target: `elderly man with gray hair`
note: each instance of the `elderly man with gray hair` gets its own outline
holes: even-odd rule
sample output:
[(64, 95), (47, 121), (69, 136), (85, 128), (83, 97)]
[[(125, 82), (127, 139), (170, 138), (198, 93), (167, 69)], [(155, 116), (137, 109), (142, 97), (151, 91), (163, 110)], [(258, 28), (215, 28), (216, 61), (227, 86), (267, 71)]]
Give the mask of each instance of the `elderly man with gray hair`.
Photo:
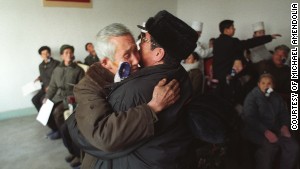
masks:
[[(124, 80), (110, 87), (111, 91), (108, 97), (108, 100), (114, 111), (122, 111), (116, 116), (125, 116), (122, 112), (140, 104), (147, 103), (157, 95), (152, 93), (153, 89), (157, 83), (166, 83), (159, 80), (165, 77), (167, 81), (174, 79), (178, 80), (181, 90), (174, 95), (180, 95), (180, 98), (172, 105), (157, 115), (157, 120), (150, 116), (150, 121), (145, 121), (147, 117), (143, 118), (137, 118), (145, 113), (138, 111), (135, 112), (136, 119), (132, 119), (131, 123), (143, 125), (144, 127), (135, 128), (135, 132), (130, 133), (126, 131), (127, 127), (119, 133), (112, 134), (109, 132), (102, 135), (105, 142), (105, 137), (117, 137), (124, 140), (134, 140), (131, 138), (137, 138), (138, 134), (142, 136), (149, 132), (149, 128), (153, 127), (154, 135), (151, 137), (144, 137), (142, 141), (137, 141), (128, 147), (116, 147), (112, 146), (111, 149), (104, 149), (104, 155), (100, 157), (95, 161), (83, 165), (83, 168), (104, 168), (121, 169), (125, 167), (135, 169), (148, 169), (152, 168), (167, 169), (186, 169), (191, 164), (191, 160), (188, 155), (188, 148), (192, 140), (192, 136), (186, 123), (187, 114), (184, 108), (191, 98), (192, 94), (192, 87), (187, 73), (180, 64), (180, 61), (187, 58), (190, 53), (196, 48), (197, 34), (193, 29), (181, 20), (166, 11), (161, 11), (153, 17), (150, 17), (146, 23), (145, 27), (139, 27), (147, 32), (141, 35), (140, 51), (141, 57), (140, 64), (143, 68)], [(124, 126), (121, 120), (113, 125), (98, 125), (98, 123), (94, 123), (93, 127), (100, 128), (111, 127), (112, 131)], [(94, 105), (86, 108), (93, 109), (98, 105), (93, 104)], [(98, 132), (88, 131), (93, 135)], [(96, 148), (84, 149), (92, 151)], [(130, 37), (127, 42), (131, 42)], [(143, 135), (142, 131), (146, 132)], [(122, 37), (127, 39), (129, 37)]]

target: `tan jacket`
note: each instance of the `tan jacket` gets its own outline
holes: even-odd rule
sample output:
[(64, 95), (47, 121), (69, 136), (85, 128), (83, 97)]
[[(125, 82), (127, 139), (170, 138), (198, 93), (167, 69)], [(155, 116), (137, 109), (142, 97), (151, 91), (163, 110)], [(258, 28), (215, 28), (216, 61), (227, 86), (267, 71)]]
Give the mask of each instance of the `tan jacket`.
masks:
[(79, 82), (83, 77), (85, 73), (83, 69), (79, 67), (76, 63), (72, 63), (68, 66), (65, 66), (63, 62), (61, 62), (54, 70), (52, 74), (49, 86), (49, 88), (46, 94), (46, 98), (50, 99), (51, 100), (55, 103), (62, 101), (68, 96), (74, 95), (73, 94), (73, 86)]
[[(132, 108), (125, 112), (114, 112), (106, 99), (107, 94), (103, 88), (113, 82), (113, 74), (99, 64), (97, 63), (92, 65), (88, 71), (86, 76), (75, 86), (74, 93), (78, 106), (76, 109), (76, 117), (78, 128), (82, 134), (92, 145), (101, 150), (111, 152), (121, 150), (141, 140), (154, 135), (153, 113), (149, 107), (145, 104)], [(91, 168), (97, 158), (90, 155), (86, 154), (83, 160), (82, 168)]]

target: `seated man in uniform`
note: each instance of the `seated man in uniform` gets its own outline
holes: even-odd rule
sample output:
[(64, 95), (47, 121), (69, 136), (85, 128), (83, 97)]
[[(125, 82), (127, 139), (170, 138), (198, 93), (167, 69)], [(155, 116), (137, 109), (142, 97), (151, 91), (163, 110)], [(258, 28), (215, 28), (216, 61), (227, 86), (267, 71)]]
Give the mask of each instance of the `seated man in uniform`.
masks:
[(68, 96), (73, 96), (73, 89), (74, 85), (78, 83), (83, 77), (85, 73), (83, 69), (78, 66), (74, 61), (74, 47), (69, 45), (62, 45), (60, 49), (60, 53), (62, 58), (62, 62), (54, 69), (50, 82), (49, 87), (44, 100), (48, 99), (54, 102), (54, 106), (49, 118), (48, 125), (53, 130), (52, 134), (48, 136), (51, 139), (56, 139), (60, 138), (60, 133), (59, 128), (63, 125), (64, 121), (63, 113), (67, 106), (66, 101)]
[(42, 84), (42, 89), (32, 98), (32, 102), (37, 110), (38, 111), (39, 111), (43, 103), (42, 102), (48, 89), (48, 88), (53, 70), (58, 66), (59, 62), (51, 57), (51, 49), (47, 46), (43, 46), (39, 48), (38, 52), (42, 58), (43, 60), (41, 64), (40, 62), (39, 68), (40, 76), (34, 81), (40, 81)]
[(87, 44), (86, 42), (85, 49), (89, 54), (84, 60), (84, 64), (89, 65), (87, 66), (91, 66), (94, 63), (99, 62), (99, 59), (95, 51), (94, 46), (91, 42), (88, 42)]

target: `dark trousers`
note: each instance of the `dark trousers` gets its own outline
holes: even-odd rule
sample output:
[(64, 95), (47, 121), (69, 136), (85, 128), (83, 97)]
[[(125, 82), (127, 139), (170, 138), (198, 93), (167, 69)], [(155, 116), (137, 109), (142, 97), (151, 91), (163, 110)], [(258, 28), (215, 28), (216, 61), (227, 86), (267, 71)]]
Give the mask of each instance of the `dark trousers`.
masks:
[(80, 158), (80, 150), (72, 140), (66, 123), (64, 123), (60, 128), (61, 135), (63, 140), (63, 142), (66, 148), (68, 149), (69, 153), (74, 155), (79, 158)]
[(293, 168), (296, 164), (298, 157), (299, 151), (299, 147), (298, 143), (292, 138), (280, 137), (277, 143), (270, 143), (266, 140), (260, 145), (259, 146), (257, 150), (255, 155), (256, 165), (256, 169), (270, 169), (272, 168), (274, 163), (274, 159), (276, 155), (279, 151), (279, 149), (281, 153), (280, 160), (280, 169), (293, 169)]
[(44, 89), (41, 89), (32, 99), (32, 103), (33, 103), (37, 111), (39, 112), (40, 109), (43, 103), (42, 102), (45, 96), (45, 93)]
[(55, 103), (53, 109), (51, 113), (47, 124), (52, 130), (57, 131), (64, 123), (64, 118), (63, 114), (65, 110), (64, 107), (63, 102), (57, 102), (59, 103)]
[(225, 80), (223, 81), (219, 81), (219, 82), (216, 89), (215, 88), (214, 93), (231, 102), (232, 104), (234, 101), (234, 90), (231, 85), (227, 84)]

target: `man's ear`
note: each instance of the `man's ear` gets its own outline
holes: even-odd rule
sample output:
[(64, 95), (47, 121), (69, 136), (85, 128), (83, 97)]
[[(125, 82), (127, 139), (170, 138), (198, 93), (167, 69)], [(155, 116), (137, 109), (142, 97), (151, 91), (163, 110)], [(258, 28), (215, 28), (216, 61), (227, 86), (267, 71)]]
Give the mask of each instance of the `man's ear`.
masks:
[(165, 55), (165, 52), (163, 48), (155, 48), (154, 51), (155, 49), (155, 54), (154, 58), (153, 58), (156, 63), (162, 61)]
[(102, 59), (101, 60), (100, 62), (101, 64), (104, 68), (109, 69), (111, 68), (110, 60), (106, 57)]

